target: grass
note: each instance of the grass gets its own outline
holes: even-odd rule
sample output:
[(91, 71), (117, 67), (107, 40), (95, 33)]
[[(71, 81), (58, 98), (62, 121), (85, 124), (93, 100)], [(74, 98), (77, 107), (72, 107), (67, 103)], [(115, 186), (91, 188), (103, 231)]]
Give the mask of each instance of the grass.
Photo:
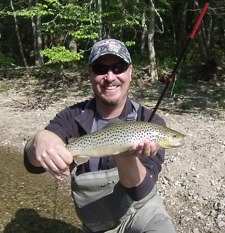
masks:
[(2, 82), (4, 83), (0, 83), (0, 93), (5, 93), (3, 94), (8, 95), (8, 91), (10, 90), (10, 85), (6, 82)]

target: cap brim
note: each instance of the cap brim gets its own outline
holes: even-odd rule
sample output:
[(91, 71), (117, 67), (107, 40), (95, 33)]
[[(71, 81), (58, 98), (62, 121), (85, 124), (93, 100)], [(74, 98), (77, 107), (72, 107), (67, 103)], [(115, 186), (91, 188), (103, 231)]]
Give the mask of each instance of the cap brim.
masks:
[(116, 56), (120, 58), (124, 61), (129, 64), (130, 63), (129, 59), (119, 54), (114, 52), (109, 51), (104, 53), (103, 53), (99, 55), (98, 53), (98, 55), (93, 57), (89, 62), (91, 64), (98, 60), (100, 58), (106, 55), (112, 55)]

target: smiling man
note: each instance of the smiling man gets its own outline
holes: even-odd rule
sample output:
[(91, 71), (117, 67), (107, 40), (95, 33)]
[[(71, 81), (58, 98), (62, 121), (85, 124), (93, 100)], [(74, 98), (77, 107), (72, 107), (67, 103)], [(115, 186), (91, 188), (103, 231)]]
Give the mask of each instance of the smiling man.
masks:
[[(121, 42), (114, 40), (110, 39), (98, 42), (93, 46), (89, 61), (90, 65), (89, 73), (90, 79), (92, 86), (93, 91), (95, 95), (98, 108), (101, 108), (100, 112), (109, 109), (110, 117), (116, 117), (120, 114), (124, 106), (127, 99), (128, 94), (131, 80), (132, 73), (132, 69), (131, 60), (129, 53), (125, 46)], [(115, 116), (110, 112), (115, 109)]]
[[(89, 76), (94, 95), (93, 99), (74, 104), (58, 113), (45, 129), (39, 132), (26, 143), (24, 154), (24, 163), (27, 170), (33, 173), (42, 173), (47, 171), (59, 180), (66, 176), (71, 175), (71, 188), (76, 212), (83, 224), (83, 232), (88, 233), (94, 232), (121, 233), (125, 232), (134, 233), (148, 232), (155, 233), (174, 233), (175, 231), (170, 218), (166, 211), (162, 200), (157, 193), (156, 184), (164, 158), (165, 150), (157, 151), (156, 144), (145, 140), (126, 152), (111, 157), (93, 158), (83, 164), (77, 165), (72, 156), (65, 146), (70, 138), (77, 137), (102, 129), (111, 119), (120, 119), (126, 121), (148, 121), (152, 111), (147, 109), (136, 102), (128, 98), (128, 94), (132, 77), (132, 64), (130, 55), (123, 42), (113, 39), (104, 39), (94, 44), (89, 57)], [(156, 114), (152, 121), (159, 124), (165, 125), (164, 120)]]

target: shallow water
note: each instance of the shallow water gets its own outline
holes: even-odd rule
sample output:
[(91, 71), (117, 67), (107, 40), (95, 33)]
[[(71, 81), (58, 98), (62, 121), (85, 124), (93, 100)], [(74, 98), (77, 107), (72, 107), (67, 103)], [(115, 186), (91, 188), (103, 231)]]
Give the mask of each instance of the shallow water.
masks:
[(39, 175), (36, 175), (28, 173), (23, 166), (23, 155), (14, 149), (10, 148), (0, 147), (0, 232), (3, 233), (56, 233), (56, 232), (63, 233), (75, 233), (81, 232), (81, 225), (75, 213), (75, 212), (70, 194), (69, 184), (68, 180), (58, 183), (47, 173)]

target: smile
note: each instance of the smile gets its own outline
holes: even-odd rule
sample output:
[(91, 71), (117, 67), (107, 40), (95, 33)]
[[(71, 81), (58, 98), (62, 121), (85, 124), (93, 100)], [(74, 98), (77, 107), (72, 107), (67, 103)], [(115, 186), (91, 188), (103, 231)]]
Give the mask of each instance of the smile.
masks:
[(105, 90), (114, 90), (118, 88), (118, 86), (103, 86)]

